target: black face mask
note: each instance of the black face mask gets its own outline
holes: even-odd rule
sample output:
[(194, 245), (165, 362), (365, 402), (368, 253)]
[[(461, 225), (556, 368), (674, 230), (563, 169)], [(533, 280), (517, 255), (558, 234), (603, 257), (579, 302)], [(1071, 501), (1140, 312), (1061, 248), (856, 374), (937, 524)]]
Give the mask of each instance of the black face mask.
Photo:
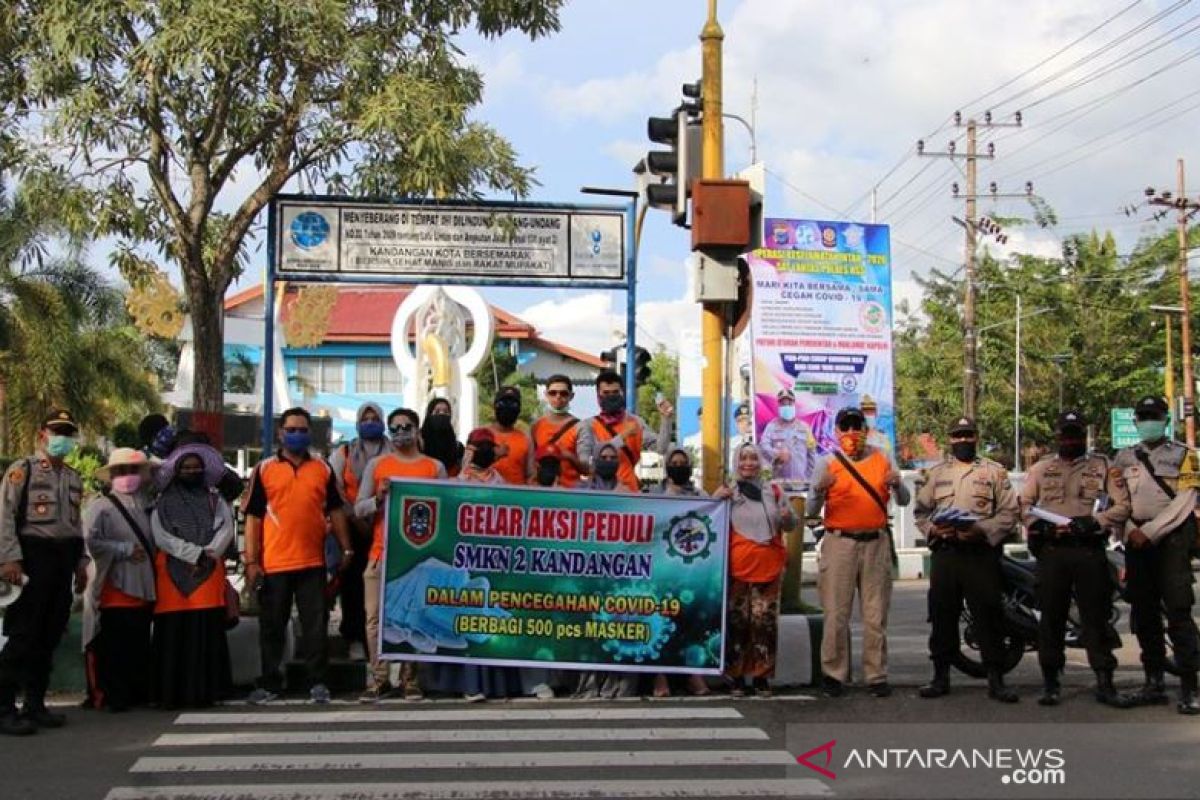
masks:
[(737, 485), (740, 492), (743, 496), (752, 501), (762, 501), (762, 491), (760, 486), (753, 482), (745, 480), (738, 480)]
[(604, 480), (611, 480), (615, 478), (618, 471), (618, 462), (615, 460), (599, 460), (595, 462), (594, 469), (597, 476)]
[(690, 483), (692, 475), (692, 469), (691, 465), (686, 464), (684, 465), (673, 465), (667, 466), (666, 473), (670, 481), (675, 484), (680, 486), (684, 486)]
[(1073, 441), (1071, 442), (1060, 442), (1058, 449), (1058, 453), (1061, 458), (1068, 460), (1073, 460), (1084, 455), (1086, 451), (1086, 441)]
[(962, 462), (970, 462), (975, 459), (977, 451), (977, 442), (970, 442), (964, 441), (962, 442), (952, 442), (950, 446), (951, 452), (955, 459)]
[(608, 414), (615, 414), (621, 411), (625, 408), (625, 402), (623, 394), (611, 394), (609, 395), (604, 395), (599, 398), (599, 405), (602, 411)]
[(520, 407), (519, 403), (505, 401), (495, 404), (494, 408), (496, 420), (502, 425), (507, 426), (513, 425), (519, 417), (520, 411)]
[(473, 460), (474, 465), (482, 469), (490, 467), (495, 461), (496, 457), (494, 444), (490, 442), (485, 442), (475, 445)]
[(560, 470), (558, 461), (545, 461), (539, 463), (537, 468), (536, 479), (539, 485), (544, 486), (553, 486), (559, 476)]
[(196, 473), (178, 473), (177, 480), (183, 487), (194, 489), (204, 487), (204, 472), (198, 472)]

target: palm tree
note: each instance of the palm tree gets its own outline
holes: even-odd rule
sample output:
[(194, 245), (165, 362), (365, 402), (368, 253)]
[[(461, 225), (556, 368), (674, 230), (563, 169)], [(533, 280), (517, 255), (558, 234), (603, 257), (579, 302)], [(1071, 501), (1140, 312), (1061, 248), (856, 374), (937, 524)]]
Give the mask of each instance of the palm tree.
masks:
[(0, 182), (0, 415), (0, 452), (27, 452), (40, 419), (49, 407), (60, 404), (70, 407), (82, 426), (94, 431), (105, 430), (119, 419), (160, 405), (149, 370), (145, 340), (129, 322), (120, 289), (84, 261), (86, 240), (64, 217), (44, 181), (5, 193)]

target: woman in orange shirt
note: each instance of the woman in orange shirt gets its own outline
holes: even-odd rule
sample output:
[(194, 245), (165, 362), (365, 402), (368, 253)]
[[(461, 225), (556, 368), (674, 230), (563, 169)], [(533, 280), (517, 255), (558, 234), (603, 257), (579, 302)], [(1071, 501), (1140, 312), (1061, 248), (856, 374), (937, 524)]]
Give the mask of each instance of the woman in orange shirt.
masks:
[(514, 427), (520, 415), (522, 401), (520, 391), (516, 386), (502, 386), (497, 393), (493, 405), (496, 422), (487, 428), (493, 435), (496, 448), (496, 459), (494, 467), (506, 483), (514, 485), (527, 485), (534, 476), (534, 445), (528, 432)]
[(753, 678), (753, 691), (760, 696), (771, 696), (770, 679), (773, 675), (776, 661), (781, 584), (787, 555), (781, 532), (795, 529), (796, 519), (777, 487), (761, 482), (762, 464), (754, 443), (746, 443), (737, 449), (737, 479), (735, 485), (718, 487), (712, 496), (718, 499), (731, 498), (730, 569), (727, 632), (726, 676), (732, 684), (731, 692), (735, 697), (746, 694), (745, 678)]
[(165, 708), (211, 706), (231, 685), (229, 652), (226, 637), (224, 554), (234, 535), (232, 512), (215, 488), (226, 470), (220, 454), (208, 445), (192, 444), (177, 448), (161, 466), (156, 477), (162, 489), (150, 521), (156, 548), (157, 580), (153, 648), (152, 697)]

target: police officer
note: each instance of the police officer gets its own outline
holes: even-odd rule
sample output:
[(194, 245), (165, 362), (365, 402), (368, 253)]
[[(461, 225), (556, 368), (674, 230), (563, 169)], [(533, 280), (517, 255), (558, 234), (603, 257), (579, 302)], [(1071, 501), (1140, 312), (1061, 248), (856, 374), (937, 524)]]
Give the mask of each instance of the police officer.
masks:
[(794, 484), (807, 482), (812, 474), (817, 457), (816, 442), (809, 424), (798, 418), (795, 395), (791, 389), (783, 388), (777, 394), (778, 416), (766, 424), (758, 443), (762, 462), (770, 467), (773, 480)]
[[(87, 582), (80, 509), (83, 487), (79, 474), (63, 462), (77, 444), (78, 426), (68, 410), (54, 410), (39, 430), (36, 455), (13, 462), (5, 473), (0, 494), (0, 580), (25, 585), (19, 598), (5, 612), (3, 629), (8, 641), (0, 654), (0, 733), (23, 736), (39, 729), (63, 727), (66, 717), (46, 710), (45, 699), (54, 652), (65, 630), (72, 604), (72, 578), (77, 592), (83, 592)], [(17, 693), (24, 690), (23, 712), (18, 716), (16, 705)]]
[(929, 644), (935, 677), (918, 691), (922, 698), (937, 698), (949, 693), (949, 670), (953, 657), (960, 651), (959, 618), (964, 597), (978, 633), (982, 657), (988, 673), (988, 697), (1004, 703), (1018, 702), (1017, 693), (1003, 684), (1003, 614), (1000, 563), (1001, 543), (1015, 531), (1018, 514), (1017, 498), (1005, 469), (995, 462), (977, 455), (978, 430), (973, 420), (962, 416), (949, 427), (951, 456), (920, 474), (914, 511), (917, 526), (926, 536), (931, 555), (929, 598), (932, 626)]
[(1191, 612), (1194, 599), (1189, 549), (1196, 536), (1196, 488), (1200, 483), (1197, 452), (1167, 438), (1168, 406), (1164, 399), (1148, 395), (1137, 402), (1133, 413), (1140, 443), (1120, 451), (1115, 460), (1129, 487), (1133, 513), (1125, 532), (1127, 577), (1131, 604), (1131, 624), (1138, 638), (1145, 675), (1144, 687), (1127, 697), (1134, 705), (1165, 705), (1164, 666), (1166, 659), (1163, 620), (1164, 611), (1180, 674), (1181, 690), (1178, 712), (1189, 715), (1200, 714), (1200, 702), (1197, 697), (1198, 631)]
[[(1060, 703), (1060, 673), (1065, 663), (1064, 638), (1072, 592), (1076, 598), (1088, 660), (1096, 676), (1095, 697), (1099, 703), (1119, 708), (1129, 707), (1128, 701), (1114, 690), (1113, 673), (1117, 663), (1108, 629), (1114, 588), (1104, 547), (1110, 531), (1123, 525), (1130, 515), (1129, 493), (1121, 472), (1104, 455), (1086, 453), (1086, 421), (1080, 412), (1068, 409), (1059, 416), (1056, 427), (1057, 453), (1044, 458), (1030, 467), (1020, 499), (1031, 550), (1038, 559), (1038, 588), (1041, 611), (1038, 655), (1045, 685), (1038, 704), (1050, 706)], [(1067, 522), (1043, 519), (1038, 512), (1048, 512)]]

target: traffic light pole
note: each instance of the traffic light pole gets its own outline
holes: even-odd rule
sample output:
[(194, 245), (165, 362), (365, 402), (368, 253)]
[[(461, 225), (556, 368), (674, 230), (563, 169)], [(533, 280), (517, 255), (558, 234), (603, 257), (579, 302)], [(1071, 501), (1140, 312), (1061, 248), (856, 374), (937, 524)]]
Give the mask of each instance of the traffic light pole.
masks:
[(626, 371), (625, 380), (625, 394), (628, 413), (637, 414), (636, 370), (634, 366), (636, 357), (637, 264), (640, 251), (640, 242), (645, 216), (649, 206), (643, 202), (638, 209), (638, 202), (633, 202), (630, 207), (630, 212), (627, 216), (627, 240), (632, 242), (633, 254), (628, 263), (628, 277), (625, 356)]
[[(723, 384), (724, 380), (725, 308), (723, 303), (707, 302), (702, 305), (702, 402), (701, 425), (702, 457), (701, 461), (703, 487), (710, 493), (716, 489), (722, 477), (721, 455), (725, 424)], [(722, 55), (723, 32), (717, 20), (717, 0), (708, 0), (708, 18), (701, 32), (703, 104), (702, 131), (702, 177), (708, 179), (723, 178)]]

